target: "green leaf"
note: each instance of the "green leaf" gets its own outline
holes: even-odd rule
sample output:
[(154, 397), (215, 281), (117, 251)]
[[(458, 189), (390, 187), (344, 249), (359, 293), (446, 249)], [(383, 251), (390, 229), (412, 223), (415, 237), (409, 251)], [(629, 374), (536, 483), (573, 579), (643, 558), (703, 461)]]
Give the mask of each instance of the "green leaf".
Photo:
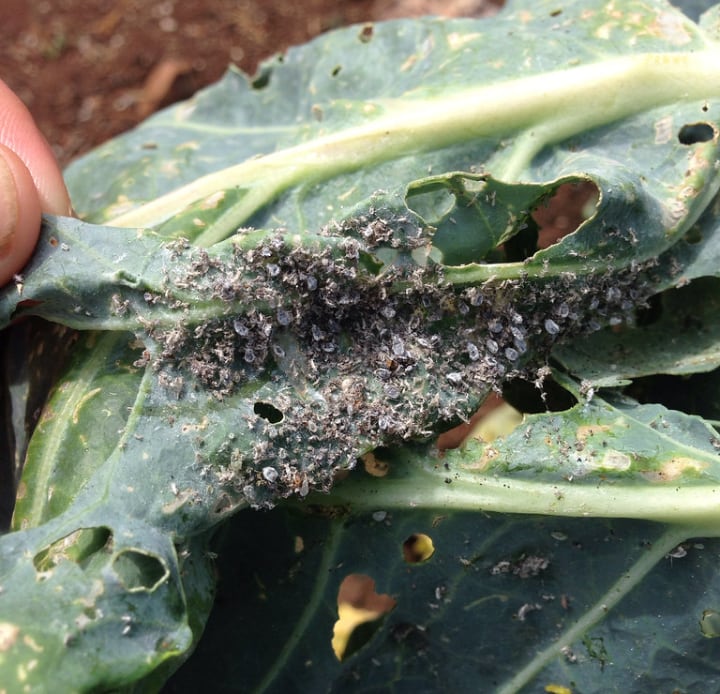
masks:
[[(395, 691), (413, 688), (423, 692), (464, 691), (480, 686), (497, 691), (543, 690), (550, 683), (585, 692), (625, 691), (630, 677), (636, 691), (689, 687), (710, 688), (720, 681), (713, 639), (705, 637), (700, 622), (707, 610), (714, 610), (720, 596), (715, 563), (717, 540), (684, 541), (686, 532), (666, 532), (658, 524), (616, 520), (578, 519), (384, 507), (381, 503), (351, 512), (339, 505), (334, 519), (300, 510), (277, 509), (261, 516), (246, 511), (231, 520), (216, 543), (219, 599), (195, 655), (168, 683), (169, 692), (192, 692), (202, 685), (216, 691)], [(372, 576), (378, 592), (391, 594), (398, 602), (380, 628), (358, 652), (340, 664), (330, 648), (340, 582), (352, 573)], [(409, 535), (426, 532), (435, 544), (435, 554), (423, 564), (406, 564), (401, 549)], [(686, 590), (689, 585), (702, 586), (702, 590)]]
[(720, 366), (720, 297), (717, 278), (702, 278), (685, 287), (663, 293), (657, 305), (641, 325), (613, 330), (608, 329), (576, 340), (557, 349), (554, 354), (569, 371), (591, 383), (593, 387), (608, 387), (628, 384), (631, 379), (656, 374), (681, 375), (713, 371)]

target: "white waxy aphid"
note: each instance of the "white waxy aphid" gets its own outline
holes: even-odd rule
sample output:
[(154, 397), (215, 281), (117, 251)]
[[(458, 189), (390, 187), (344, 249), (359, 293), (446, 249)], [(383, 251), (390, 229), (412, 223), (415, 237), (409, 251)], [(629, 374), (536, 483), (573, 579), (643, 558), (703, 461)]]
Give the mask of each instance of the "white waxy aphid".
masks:
[(271, 484), (277, 481), (279, 474), (275, 467), (267, 466), (262, 469), (262, 475), (265, 480)]
[(511, 361), (515, 361), (519, 358), (519, 354), (517, 350), (511, 347), (507, 347), (505, 350), (505, 356)]
[(557, 335), (560, 331), (560, 327), (553, 319), (547, 318), (544, 323), (544, 327), (547, 333), (551, 335)]

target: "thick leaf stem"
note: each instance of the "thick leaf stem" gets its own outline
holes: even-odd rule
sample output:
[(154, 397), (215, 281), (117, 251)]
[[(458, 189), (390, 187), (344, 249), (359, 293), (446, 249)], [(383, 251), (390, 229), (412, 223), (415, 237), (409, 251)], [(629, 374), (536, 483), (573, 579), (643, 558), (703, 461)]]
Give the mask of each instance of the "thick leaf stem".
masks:
[(248, 191), (222, 223), (198, 238), (199, 245), (209, 246), (228, 236), (255, 212), (294, 185), (316, 183), (344, 173), (370, 167), (386, 161), (486, 137), (496, 137), (519, 133), (520, 146), (491, 173), (512, 182), (543, 147), (582, 132), (670, 103), (720, 96), (719, 52), (710, 50), (693, 53), (655, 53), (632, 55), (495, 83), (428, 99), (407, 99), (368, 104), (369, 122), (312, 139), (305, 143), (258, 157), (208, 175), (112, 220), (113, 226), (157, 226), (189, 205), (221, 190), (236, 188)]
[(720, 485), (681, 485), (665, 484), (643, 489), (641, 484), (621, 481), (592, 483), (542, 479), (534, 481), (513, 476), (498, 476), (441, 469), (431, 470), (421, 467), (421, 460), (408, 461), (407, 471), (381, 480), (354, 478), (337, 485), (330, 495), (313, 495), (312, 503), (328, 506), (348, 504), (356, 511), (360, 509), (426, 508), (447, 510), (534, 514), (572, 517), (621, 518), (654, 521), (676, 524), (712, 525), (720, 523)]

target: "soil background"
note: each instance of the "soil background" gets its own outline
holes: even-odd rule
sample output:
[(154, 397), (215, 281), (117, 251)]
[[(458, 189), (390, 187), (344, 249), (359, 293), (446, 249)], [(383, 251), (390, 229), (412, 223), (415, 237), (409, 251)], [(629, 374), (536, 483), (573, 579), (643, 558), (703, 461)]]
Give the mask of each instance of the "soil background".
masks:
[(504, 0), (76, 0), (0, 0), (0, 76), (27, 104), (63, 167), (82, 153), (134, 125), (158, 109), (189, 96), (202, 87), (217, 80), (232, 62), (252, 75), (261, 60), (330, 29), (353, 23), (430, 14), (450, 16), (481, 16), (495, 12)]

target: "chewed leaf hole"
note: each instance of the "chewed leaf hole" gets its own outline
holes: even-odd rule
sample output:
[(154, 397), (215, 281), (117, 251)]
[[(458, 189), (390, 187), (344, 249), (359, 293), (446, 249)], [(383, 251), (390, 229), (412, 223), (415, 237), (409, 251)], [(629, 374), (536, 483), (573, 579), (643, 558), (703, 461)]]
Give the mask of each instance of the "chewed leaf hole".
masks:
[(577, 404), (577, 400), (574, 395), (557, 383), (554, 379), (548, 377), (543, 379), (541, 384), (518, 378), (505, 383), (502, 391), (504, 400), (517, 410), (526, 414), (531, 414), (549, 412), (561, 412), (569, 410)]
[(595, 211), (599, 197), (599, 192), (597, 186), (589, 181), (578, 183), (565, 183), (559, 186), (553, 195), (545, 200), (544, 204), (534, 210), (532, 216), (538, 226), (538, 239), (537, 244), (539, 249), (544, 249), (556, 243), (565, 236), (575, 231), (581, 224), (592, 216)]
[(385, 477), (388, 473), (390, 468), (390, 464), (377, 455), (377, 451), (371, 451), (360, 457), (366, 472), (373, 477)]
[(513, 432), (524, 421), (524, 414), (504, 401), (476, 422), (470, 433), (471, 437), (482, 441), (486, 443), (491, 443), (497, 439), (503, 439)]
[(711, 609), (703, 610), (700, 620), (700, 629), (703, 636), (707, 638), (716, 638), (720, 636), (720, 612)]
[(681, 144), (688, 145), (711, 141), (715, 135), (715, 129), (711, 124), (704, 122), (698, 122), (700, 123), (686, 124), (681, 127), (678, 133), (678, 139)]
[(374, 32), (374, 27), (372, 23), (367, 23), (362, 26), (358, 35), (359, 40), (364, 43), (368, 43), (372, 39)]
[(281, 422), (284, 416), (281, 410), (277, 408), (270, 403), (262, 401), (257, 401), (254, 405), (253, 410), (255, 414), (270, 422), (268, 423), (275, 424)]
[(264, 89), (268, 87), (270, 83), (272, 72), (272, 67), (261, 67), (258, 73), (254, 76), (252, 80), (251, 85), (253, 89), (260, 90)]
[(404, 559), (407, 563), (416, 564), (424, 562), (431, 558), (435, 552), (435, 548), (432, 539), (428, 535), (421, 533), (412, 533), (403, 543), (402, 550)]
[(101, 526), (89, 528), (81, 528), (54, 542), (38, 552), (33, 558), (33, 563), (36, 571), (43, 573), (51, 571), (62, 561), (72, 561), (84, 568), (91, 559), (99, 553), (109, 549), (112, 543), (112, 533), (109, 528)]
[(121, 552), (116, 556), (113, 562), (113, 568), (124, 588), (130, 592), (152, 592), (168, 577), (169, 572), (166, 566), (157, 556), (138, 550), (128, 549)]
[(440, 451), (443, 451), (460, 447), (467, 439), (476, 426), (481, 421), (503, 403), (502, 397), (492, 391), (486, 398), (481, 406), (472, 416), (467, 422), (463, 422), (449, 430), (440, 434), (437, 440), (437, 446)]
[(342, 581), (338, 593), (338, 619), (333, 627), (332, 648), (338, 660), (344, 660), (367, 644), (380, 627), (384, 618), (396, 605), (396, 600), (386, 594), (378, 594), (375, 590), (375, 581), (369, 576), (361, 574), (350, 574)]

